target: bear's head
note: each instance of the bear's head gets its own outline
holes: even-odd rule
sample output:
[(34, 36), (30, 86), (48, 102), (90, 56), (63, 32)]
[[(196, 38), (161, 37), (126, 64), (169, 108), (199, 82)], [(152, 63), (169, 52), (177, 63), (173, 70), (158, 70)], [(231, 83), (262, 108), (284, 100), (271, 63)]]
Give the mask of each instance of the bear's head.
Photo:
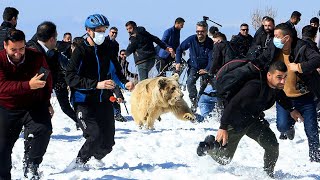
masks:
[(170, 105), (174, 105), (183, 98), (183, 94), (178, 83), (179, 75), (177, 74), (175, 74), (171, 77), (164, 77), (159, 79), (158, 84), (160, 94), (161, 98), (162, 96), (163, 102), (167, 102)]

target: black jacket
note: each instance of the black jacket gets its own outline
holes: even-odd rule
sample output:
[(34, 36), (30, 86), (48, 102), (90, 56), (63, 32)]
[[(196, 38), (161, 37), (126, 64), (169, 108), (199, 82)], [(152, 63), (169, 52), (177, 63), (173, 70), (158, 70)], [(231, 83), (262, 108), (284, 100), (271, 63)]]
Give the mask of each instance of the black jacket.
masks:
[(256, 121), (260, 121), (259, 118), (262, 112), (272, 107), (276, 100), (284, 108), (290, 111), (293, 109), (291, 102), (286, 96), (283, 90), (279, 90), (270, 88), (265, 80), (260, 80), (254, 79), (256, 80), (251, 80), (247, 82), (244, 86), (231, 100), (225, 108), (223, 114), (221, 118), (220, 129), (224, 129), (227, 130), (229, 124), (236, 130), (239, 131), (250, 125), (252, 123)]
[[(297, 73), (297, 75), (314, 94), (320, 99), (320, 76), (316, 70), (320, 65), (320, 54), (308, 46), (305, 41), (297, 38), (293, 42), (291, 48), (291, 53), (289, 57), (290, 62), (300, 63), (303, 74)], [(269, 47), (257, 58), (252, 61), (252, 63), (265, 70), (267, 70), (269, 66), (281, 52), (281, 49), (276, 48), (273, 43), (270, 43)], [(298, 52), (304, 45), (305, 47), (302, 51)]]
[(243, 36), (240, 32), (238, 35), (232, 36), (234, 37), (230, 40), (230, 44), (234, 51), (237, 58), (244, 58), (246, 55), (250, 47), (253, 40), (253, 38), (250, 34), (247, 36)]
[(4, 23), (3, 21), (0, 27), (0, 50), (4, 49), (3, 42), (5, 39), (7, 34), (10, 29), (15, 29), (15, 28), (11, 23), (7, 22), (4, 21)]
[(72, 54), (71, 45), (72, 43), (71, 42), (57, 41), (57, 45), (56, 46), (58, 51), (64, 54), (69, 60), (71, 57), (71, 52)]
[(274, 36), (274, 31), (272, 31), (269, 33), (265, 32), (265, 31), (262, 25), (262, 29), (256, 32), (253, 39), (252, 43), (246, 57), (249, 59), (253, 59), (257, 57), (267, 48), (268, 48), (269, 44), (272, 43), (272, 39)]
[(61, 54), (56, 50), (50, 50), (47, 52), (45, 52), (45, 51), (41, 45), (36, 41), (33, 39), (32, 39), (27, 42), (26, 46), (31, 48), (35, 49), (40, 52), (45, 56), (46, 60), (47, 63), (52, 74), (53, 82), (53, 89), (58, 90), (56, 89), (62, 88), (66, 88), (67, 86), (65, 80), (65, 72), (62, 66), (63, 63), (60, 61), (68, 61), (68, 59), (64, 58), (66, 59), (62, 60), (64, 57), (61, 57)]
[(134, 53), (134, 60), (137, 65), (142, 63), (148, 60), (149, 59), (155, 58), (156, 52), (155, 48), (153, 44), (154, 42), (160, 46), (161, 48), (166, 49), (167, 47), (168, 46), (157, 37), (151, 34), (147, 31), (146, 31), (144, 27), (136, 27), (134, 34), (129, 39), (129, 44), (126, 50), (126, 52), (127, 58), (130, 54)]
[(71, 89), (71, 101), (74, 103), (87, 103), (108, 102), (110, 97), (114, 93), (110, 90), (105, 89), (101, 90), (96, 88), (98, 82), (105, 80), (111, 79), (115, 81), (120, 87), (124, 88), (124, 85), (127, 81), (125, 77), (121, 72), (121, 68), (118, 62), (116, 57), (112, 54), (112, 45), (109, 40), (105, 40), (103, 44), (100, 45), (90, 46), (86, 39), (82, 44), (76, 47), (72, 55), (69, 63), (66, 69), (66, 80)]
[(106, 39), (111, 42), (110, 43), (112, 50), (113, 56), (117, 57), (118, 56), (119, 48), (119, 43), (115, 40), (111, 40), (109, 36), (107, 36)]
[(212, 62), (212, 66), (210, 70), (210, 73), (214, 74), (226, 63), (235, 58), (235, 54), (228, 41), (222, 41), (219, 43), (214, 44), (213, 49), (213, 51), (212, 56), (213, 54)]
[(317, 48), (317, 43), (316, 43), (309, 38), (303, 38), (305, 37), (302, 38), (311, 49), (315, 50), (315, 51), (320, 53), (319, 50), (318, 46)]

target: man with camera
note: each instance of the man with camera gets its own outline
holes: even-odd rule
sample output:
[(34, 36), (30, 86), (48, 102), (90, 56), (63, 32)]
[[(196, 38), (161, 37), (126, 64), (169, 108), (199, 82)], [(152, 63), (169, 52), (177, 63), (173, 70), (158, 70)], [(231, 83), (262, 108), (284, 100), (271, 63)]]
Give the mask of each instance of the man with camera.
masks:
[(52, 75), (47, 71), (41, 74), (40, 69), (48, 69), (48, 66), (43, 55), (40, 53), (25, 47), (25, 36), (23, 32), (19, 30), (11, 30), (8, 34), (4, 42), (4, 46), (5, 50), (0, 51), (0, 179), (11, 179), (10, 171), (12, 167), (11, 155), (13, 146), (18, 138), (23, 126), (24, 126), (24, 133), (27, 138), (24, 145), (26, 146), (24, 158), (26, 167), (25, 176), (31, 174), (30, 179), (39, 179), (38, 168), (46, 151), (52, 131), (51, 117), (53, 114), (53, 109), (50, 103), (50, 99), (52, 90)]
[(198, 156), (204, 156), (206, 151), (216, 161), (220, 164), (225, 165), (231, 162), (238, 145), (243, 136), (247, 136), (256, 141), (265, 150), (264, 157), (264, 169), (269, 176), (273, 177), (274, 168), (279, 154), (279, 146), (275, 135), (269, 126), (269, 123), (264, 119), (262, 115), (264, 111), (272, 107), (275, 102), (276, 101), (282, 104), (294, 120), (303, 119), (298, 111), (293, 109), (291, 104), (285, 95), (282, 89), (284, 88), (287, 75), (287, 67), (282, 61), (275, 61), (270, 67), (267, 74), (263, 74), (261, 79), (256, 79), (248, 81), (234, 97), (230, 100), (229, 104), (225, 107), (221, 120), (219, 129), (216, 136), (207, 136), (204, 142), (200, 142), (197, 150)]

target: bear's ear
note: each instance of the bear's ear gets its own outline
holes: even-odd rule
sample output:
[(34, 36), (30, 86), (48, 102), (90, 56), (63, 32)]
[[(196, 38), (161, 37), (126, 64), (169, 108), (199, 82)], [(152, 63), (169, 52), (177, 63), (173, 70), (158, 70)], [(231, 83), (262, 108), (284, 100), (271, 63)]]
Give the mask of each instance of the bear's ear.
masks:
[(167, 84), (166, 79), (162, 78), (160, 79), (159, 79), (158, 83), (159, 89), (164, 89), (165, 88)]
[(179, 74), (177, 73), (173, 73), (175, 74), (171, 77), (175, 80), (178, 81), (179, 79)]

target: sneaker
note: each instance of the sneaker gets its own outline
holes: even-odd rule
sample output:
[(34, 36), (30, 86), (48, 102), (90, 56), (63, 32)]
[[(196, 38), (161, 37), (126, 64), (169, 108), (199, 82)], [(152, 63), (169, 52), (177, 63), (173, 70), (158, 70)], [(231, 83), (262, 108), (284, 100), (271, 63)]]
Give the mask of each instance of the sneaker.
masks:
[(127, 119), (124, 117), (119, 113), (115, 115), (114, 118), (116, 121), (123, 122), (127, 122)]
[(208, 135), (210, 136), (207, 136), (203, 142), (200, 142), (197, 148), (197, 152), (198, 156), (203, 156), (207, 154), (205, 153), (209, 150), (216, 148), (220, 146), (219, 143), (215, 141), (215, 137), (212, 135)]
[(289, 140), (293, 140), (295, 136), (295, 128), (294, 127), (290, 128), (286, 133), (286, 137), (287, 136)]
[(39, 165), (38, 164), (30, 163), (28, 164), (26, 164), (24, 168), (24, 175), (26, 178), (30, 178), (32, 180), (39, 180), (40, 178), (40, 176), (38, 170)]
[(89, 169), (88, 165), (84, 162), (82, 161), (80, 157), (78, 157), (72, 161), (65, 169), (63, 172), (63, 173), (67, 173), (71, 172), (75, 170), (88, 171)]

